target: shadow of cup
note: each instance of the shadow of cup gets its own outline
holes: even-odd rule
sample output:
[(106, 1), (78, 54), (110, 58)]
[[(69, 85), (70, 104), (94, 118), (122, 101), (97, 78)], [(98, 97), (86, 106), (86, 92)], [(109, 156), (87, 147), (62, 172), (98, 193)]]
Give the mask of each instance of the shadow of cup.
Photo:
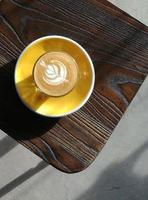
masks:
[(48, 131), (58, 122), (59, 118), (54, 118), (54, 119), (41, 116), (33, 112), (26, 107), (21, 101), (17, 94), (14, 82), (14, 73), (16, 62), (16, 60), (12, 60), (11, 62), (0, 68), (0, 95), (1, 93), (0, 102), (0, 128), (9, 135), (17, 140), (23, 140), (30, 139), (35, 137), (40, 136)]

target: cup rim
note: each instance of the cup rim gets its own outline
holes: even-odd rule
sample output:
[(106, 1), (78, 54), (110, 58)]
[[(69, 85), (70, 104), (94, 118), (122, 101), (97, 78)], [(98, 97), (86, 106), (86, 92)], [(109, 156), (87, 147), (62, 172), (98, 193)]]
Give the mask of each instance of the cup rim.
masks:
[[(47, 36), (41, 37), (28, 44), (21, 53), (17, 61), (15, 66), (14, 77), (15, 87), (18, 95), (21, 100), (25, 105), (28, 108), (35, 113), (41, 115), (45, 117), (49, 117), (53, 118), (62, 117), (69, 115), (79, 110), (87, 102), (91, 95), (93, 91), (95, 83), (95, 73), (94, 66), (92, 60), (86, 50), (77, 42), (70, 38), (63, 36), (55, 35)], [(68, 41), (72, 43), (78, 47), (84, 54), (88, 60), (90, 64), (90, 66), (92, 73), (92, 80), (90, 88), (85, 98), (81, 103), (80, 105), (66, 113), (57, 115), (45, 115), (41, 113), (39, 113), (34, 110), (29, 106), (25, 103), (20, 95), (18, 90), (16, 86), (16, 73), (19, 61), (20, 61), (24, 54), (27, 49), (34, 44), (45, 39), (63, 39)]]

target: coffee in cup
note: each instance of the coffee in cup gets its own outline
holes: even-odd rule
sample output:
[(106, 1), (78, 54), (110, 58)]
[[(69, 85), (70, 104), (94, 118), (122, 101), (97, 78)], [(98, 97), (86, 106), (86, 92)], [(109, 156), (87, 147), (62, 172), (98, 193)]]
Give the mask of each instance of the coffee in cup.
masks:
[(39, 58), (39, 59), (36, 63), (34, 69), (34, 79), (38, 88), (44, 93), (51, 96), (61, 96), (66, 94), (72, 90), (76, 84), (78, 72), (78, 67), (76, 61), (68, 53), (62, 52), (51, 52), (45, 54)]

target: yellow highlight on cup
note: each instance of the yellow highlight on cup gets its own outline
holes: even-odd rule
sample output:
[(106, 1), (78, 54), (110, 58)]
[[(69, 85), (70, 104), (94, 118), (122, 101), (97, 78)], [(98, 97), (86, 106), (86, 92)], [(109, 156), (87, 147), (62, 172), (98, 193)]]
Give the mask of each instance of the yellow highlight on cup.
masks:
[[(44, 116), (51, 117), (59, 117), (67, 115), (72, 113), (76, 111), (82, 107), (86, 103), (90, 96), (93, 90), (94, 86), (95, 78), (94, 67), (92, 62), (87, 52), (79, 44), (72, 40), (68, 38), (61, 36), (47, 36), (38, 39), (33, 42), (26, 47), (20, 56), (16, 65), (15, 74), (15, 83), (18, 94), (24, 104), (33, 111)], [(78, 68), (78, 74), (77, 81), (74, 88), (70, 92), (63, 96), (56, 97), (50, 96), (42, 92), (37, 86), (34, 80), (34, 76), (33, 71), (34, 71), (34, 67), (39, 58), (45, 54), (51, 52), (64, 52), (70, 55), (74, 59), (77, 64)]]

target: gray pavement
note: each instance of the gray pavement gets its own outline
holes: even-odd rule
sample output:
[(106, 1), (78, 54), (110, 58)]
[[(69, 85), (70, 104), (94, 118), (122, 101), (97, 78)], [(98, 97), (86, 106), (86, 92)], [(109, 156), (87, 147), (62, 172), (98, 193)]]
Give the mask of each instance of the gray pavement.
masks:
[[(69, 175), (58, 171), (51, 166), (47, 166), (42, 160), (20, 145), (1, 131), (0, 134), (0, 199), (5, 200), (62, 200), (141, 200), (148, 200), (148, 166), (147, 168), (148, 162), (148, 78), (144, 83), (124, 116), (117, 127), (106, 146), (105, 147), (91, 166), (84, 171), (76, 174)], [(139, 1), (135, 0), (109, 0), (144, 23), (148, 25), (148, 1), (146, 0)]]

